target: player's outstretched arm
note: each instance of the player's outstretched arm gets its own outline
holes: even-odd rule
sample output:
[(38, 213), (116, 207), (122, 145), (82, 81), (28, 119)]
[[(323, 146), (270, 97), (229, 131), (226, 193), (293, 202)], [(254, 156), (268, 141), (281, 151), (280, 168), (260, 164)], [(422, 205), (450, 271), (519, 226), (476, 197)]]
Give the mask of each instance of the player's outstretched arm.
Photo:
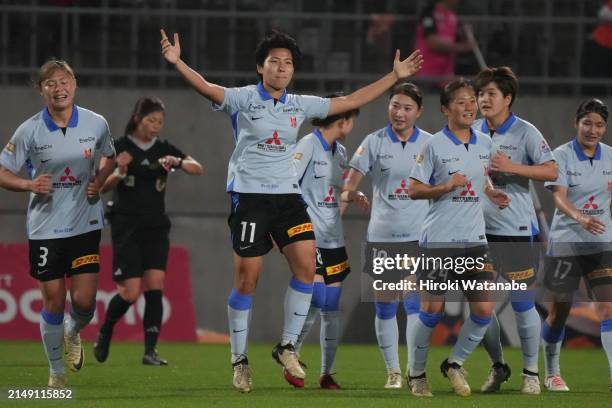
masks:
[(208, 82), (197, 72), (188, 66), (180, 57), (181, 53), (180, 42), (178, 33), (174, 33), (173, 39), (174, 44), (170, 42), (164, 30), (160, 28), (161, 38), (161, 50), (162, 54), (167, 61), (175, 66), (176, 69), (187, 82), (192, 87), (199, 93), (216, 104), (221, 104), (224, 99), (224, 87)]
[(51, 190), (52, 183), (50, 174), (42, 174), (31, 180), (19, 177), (4, 167), (0, 166), (0, 187), (4, 188), (10, 191), (21, 192), (29, 191), (38, 194), (48, 194)]
[(562, 186), (553, 186), (553, 197), (556, 208), (563, 213), (576, 221), (586, 230), (595, 235), (603, 234), (606, 228), (605, 224), (598, 218), (582, 214), (567, 198), (567, 188)]
[(330, 109), (328, 115), (329, 116), (359, 108), (374, 100), (395, 84), (399, 80), (407, 78), (413, 75), (419, 71), (423, 62), (423, 58), (419, 50), (414, 51), (409, 57), (404, 60), (400, 60), (400, 51), (396, 49), (393, 71), (383, 77), (377, 81), (362, 88), (346, 96), (331, 99)]

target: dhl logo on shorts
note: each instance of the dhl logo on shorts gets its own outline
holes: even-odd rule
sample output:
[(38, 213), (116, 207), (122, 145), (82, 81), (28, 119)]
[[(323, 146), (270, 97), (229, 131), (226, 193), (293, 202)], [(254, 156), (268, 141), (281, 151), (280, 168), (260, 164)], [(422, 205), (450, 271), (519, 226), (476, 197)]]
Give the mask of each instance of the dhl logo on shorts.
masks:
[(612, 268), (606, 268), (602, 269), (598, 269), (591, 272), (587, 275), (588, 280), (595, 279), (604, 278), (608, 277), (612, 277)]
[(463, 274), (465, 275), (470, 274), (474, 274), (484, 272), (493, 272), (495, 271), (494, 267), (492, 263), (484, 263), (484, 264), (483, 268), (479, 269), (480, 268), (475, 268), (468, 270)]
[(313, 224), (311, 223), (305, 223), (298, 225), (291, 228), (287, 230), (288, 237), (292, 237), (301, 233), (313, 231)]
[(349, 267), (349, 263), (347, 259), (341, 263), (336, 265), (326, 267), (326, 275), (328, 276), (338, 274), (344, 271)]
[(507, 278), (510, 280), (516, 280), (514, 281), (524, 280), (532, 278), (535, 274), (535, 272), (534, 268), (529, 268), (529, 269), (522, 271), (511, 272), (507, 273)]
[(100, 263), (99, 256), (98, 254), (94, 254), (90, 255), (86, 255), (78, 258), (72, 261), (72, 269), (74, 269), (85, 265), (92, 264), (98, 264)]

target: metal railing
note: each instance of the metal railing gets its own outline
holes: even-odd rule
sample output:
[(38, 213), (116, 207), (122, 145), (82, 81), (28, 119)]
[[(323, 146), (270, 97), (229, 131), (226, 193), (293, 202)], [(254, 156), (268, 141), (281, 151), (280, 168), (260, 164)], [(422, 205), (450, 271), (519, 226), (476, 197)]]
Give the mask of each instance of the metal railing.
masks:
[[(391, 67), (393, 48), (400, 48), (405, 56), (413, 46), (415, 24), (425, 0), (340, 1), (324, 0), (266, 1), (244, 0), (159, 0), (155, 1), (95, 0), (4, 1), (0, 2), (0, 85), (21, 85), (26, 83), (42, 62), (52, 56), (64, 58), (75, 67), (81, 86), (166, 88), (184, 86), (181, 79), (162, 59), (159, 52), (159, 27), (181, 33), (184, 59), (212, 80), (229, 86), (250, 83), (255, 80), (253, 51), (257, 42), (269, 28), (277, 27), (295, 35), (304, 53), (304, 61), (294, 83), (296, 89), (322, 92), (328, 89), (351, 89), (374, 78)], [(612, 80), (608, 78), (585, 78), (581, 76), (583, 46), (596, 22), (596, 1), (514, 0), (466, 1), (464, 21), (472, 25), (488, 63), (492, 65), (506, 64), (512, 66), (521, 77), (522, 91), (540, 95), (589, 93), (607, 95), (612, 94)], [(367, 34), (374, 23), (374, 14), (393, 15), (393, 24), (373, 38)], [(466, 54), (458, 60), (463, 74), (473, 74), (477, 69), (472, 57)]]

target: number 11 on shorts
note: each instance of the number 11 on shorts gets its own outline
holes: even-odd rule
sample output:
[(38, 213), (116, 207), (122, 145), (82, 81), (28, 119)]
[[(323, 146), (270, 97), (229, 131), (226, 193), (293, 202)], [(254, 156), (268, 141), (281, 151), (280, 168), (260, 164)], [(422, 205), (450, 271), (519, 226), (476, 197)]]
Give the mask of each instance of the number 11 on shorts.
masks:
[(249, 224), (251, 228), (250, 234), (249, 243), (253, 243), (254, 241), (254, 237), (255, 233), (256, 223), (253, 222), (249, 223), (245, 221), (241, 222), (242, 227), (241, 238), (241, 242), (245, 242), (245, 238)]

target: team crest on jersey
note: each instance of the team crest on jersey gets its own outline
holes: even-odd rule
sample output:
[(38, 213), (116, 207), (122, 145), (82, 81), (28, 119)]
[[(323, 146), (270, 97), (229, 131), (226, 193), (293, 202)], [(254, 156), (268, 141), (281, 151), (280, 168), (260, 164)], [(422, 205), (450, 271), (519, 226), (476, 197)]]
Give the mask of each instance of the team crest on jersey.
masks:
[(358, 156), (362, 156), (365, 151), (365, 148), (362, 146), (360, 146), (357, 150), (355, 154)]
[(297, 128), (297, 118), (295, 116), (291, 116), (290, 119), (290, 124), (292, 128)]
[(92, 157), (92, 149), (90, 148), (84, 150), (84, 155), (85, 159), (91, 159)]
[(390, 194), (388, 194), (388, 199), (391, 200), (410, 200), (408, 193), (409, 182), (405, 179), (402, 179), (398, 188), (397, 188)]
[(158, 178), (157, 177), (155, 186), (157, 191), (160, 192), (164, 191), (164, 190), (166, 186), (166, 179), (164, 178)]
[(464, 189), (460, 192), (458, 196), (456, 196), (452, 197), (452, 201), (455, 202), (479, 202), (479, 197), (477, 196), (475, 191), (471, 182), (468, 182)]
[(53, 188), (56, 189), (72, 188), (80, 186), (82, 183), (82, 181), (77, 179), (76, 177), (72, 175), (72, 171), (70, 167), (65, 167), (64, 171), (62, 176), (60, 176), (59, 181), (53, 183)]
[(419, 154), (417, 155), (415, 160), (417, 165), (421, 165), (423, 163), (424, 159), (424, 154)]
[(326, 196), (323, 200), (317, 202), (317, 206), (323, 208), (338, 208), (338, 203), (334, 194), (334, 187), (330, 185)]
[(303, 153), (299, 152), (294, 154), (294, 159), (297, 160), (301, 160), (303, 156)]
[(542, 153), (549, 153), (551, 150), (548, 144), (545, 140), (542, 140), (540, 144), (540, 149)]
[(263, 143), (257, 143), (257, 149), (268, 152), (282, 153), (286, 152), (287, 148), (286, 146), (282, 144), (277, 131), (274, 131), (273, 135), (269, 138)]
[(13, 154), (15, 150), (15, 144), (8, 142), (4, 149), (8, 154)]

